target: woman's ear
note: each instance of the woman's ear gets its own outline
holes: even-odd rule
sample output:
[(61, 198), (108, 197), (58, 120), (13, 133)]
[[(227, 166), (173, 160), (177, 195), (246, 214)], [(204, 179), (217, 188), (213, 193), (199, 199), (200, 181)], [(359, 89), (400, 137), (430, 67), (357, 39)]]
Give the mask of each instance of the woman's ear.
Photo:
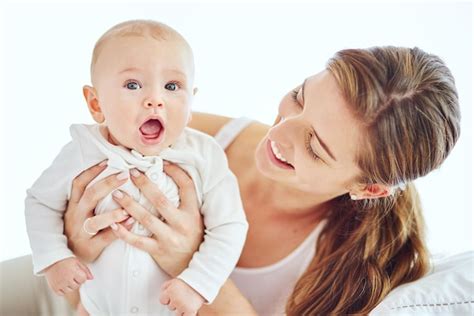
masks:
[(90, 112), (94, 120), (99, 124), (104, 122), (105, 118), (101, 110), (98, 97), (95, 88), (85, 85), (83, 88), (83, 94), (84, 96)]
[(364, 199), (370, 199), (386, 197), (392, 194), (393, 190), (391, 186), (389, 186), (382, 184), (374, 183), (376, 184), (370, 184), (365, 186), (360, 189), (353, 192), (350, 192), (351, 198), (355, 200)]

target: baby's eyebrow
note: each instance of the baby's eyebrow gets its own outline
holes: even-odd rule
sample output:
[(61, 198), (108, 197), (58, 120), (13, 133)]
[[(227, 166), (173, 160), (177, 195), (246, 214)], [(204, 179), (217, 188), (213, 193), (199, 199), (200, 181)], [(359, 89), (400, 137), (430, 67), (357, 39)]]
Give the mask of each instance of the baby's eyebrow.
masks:
[[(134, 67), (129, 67), (127, 68), (120, 71), (119, 70), (119, 74), (125, 73), (128, 72), (140, 72), (141, 70), (140, 68)], [(184, 77), (186, 77), (186, 74), (182, 71), (178, 69), (166, 69), (167, 72), (176, 73), (174, 74), (180, 75)]]
[(127, 72), (136, 72), (140, 71), (140, 69), (135, 67), (131, 67), (127, 68), (123, 70), (120, 71), (119, 74)]
[(186, 74), (182, 71), (178, 69), (167, 69), (165, 70), (173, 73), (174, 73), (178, 75), (180, 75), (184, 77), (186, 77)]

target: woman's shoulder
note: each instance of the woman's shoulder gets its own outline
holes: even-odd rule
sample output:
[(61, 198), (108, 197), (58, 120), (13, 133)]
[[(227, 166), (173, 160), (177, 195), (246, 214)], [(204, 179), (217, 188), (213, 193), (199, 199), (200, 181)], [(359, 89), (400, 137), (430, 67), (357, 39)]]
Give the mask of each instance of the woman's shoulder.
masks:
[[(207, 134), (211, 136), (215, 136), (224, 126), (236, 118), (206, 113), (198, 112), (193, 112), (192, 120), (188, 125), (188, 127), (198, 130)], [(264, 133), (268, 130), (269, 126), (260, 122), (252, 120), (248, 127), (250, 127), (244, 131), (250, 131), (251, 134), (256, 133)]]
[(212, 114), (193, 112), (193, 118), (188, 127), (192, 128), (207, 134), (213, 137), (218, 136), (217, 140), (226, 153), (230, 168), (238, 178), (242, 178), (242, 171), (250, 169), (248, 167), (254, 164), (254, 160), (253, 156), (256, 147), (268, 130), (269, 126), (256, 121), (251, 121), (247, 119), (247, 122), (229, 117), (216, 115)]
[(191, 128), (198, 130), (211, 136), (215, 136), (220, 129), (227, 123), (233, 119), (230, 117), (223, 116), (206, 113), (197, 112), (193, 112), (192, 119), (188, 125)]

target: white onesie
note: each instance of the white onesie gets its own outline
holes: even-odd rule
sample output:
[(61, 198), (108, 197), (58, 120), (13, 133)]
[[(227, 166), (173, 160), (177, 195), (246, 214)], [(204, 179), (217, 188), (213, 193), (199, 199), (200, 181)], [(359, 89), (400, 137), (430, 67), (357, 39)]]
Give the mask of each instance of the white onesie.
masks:
[[(178, 188), (163, 171), (163, 160), (174, 162), (188, 172), (194, 182), (205, 227), (204, 240), (188, 266), (178, 277), (197, 291), (210, 303), (214, 300), (220, 288), (229, 276), (237, 262), (244, 244), (248, 225), (246, 221), (235, 176), (229, 170), (224, 152), (212, 137), (187, 127), (172, 146), (163, 150), (159, 156), (146, 157), (135, 151), (111, 144), (100, 134), (100, 125), (71, 125), (72, 141), (63, 148), (50, 167), (46, 169), (27, 192), (25, 216), (33, 256), (34, 272), (41, 275), (45, 268), (60, 260), (74, 256), (67, 246), (67, 240), (63, 233), (63, 215), (70, 197), (72, 181), (79, 173), (104, 159), (108, 159), (108, 167), (91, 184), (111, 174), (136, 168), (145, 173), (176, 206), (179, 202)], [(83, 284), (80, 291), (82, 304), (91, 315), (145, 314), (166, 315), (172, 312), (158, 302), (161, 284), (170, 278), (156, 263), (149, 254), (131, 246), (120, 240), (116, 240), (105, 249), (95, 262), (88, 265), (95, 278)], [(153, 213), (157, 212), (129, 179), (120, 189), (129, 194)], [(119, 207), (109, 195), (98, 204), (96, 213), (111, 211)], [(137, 222), (131, 230), (139, 235), (151, 235)]]

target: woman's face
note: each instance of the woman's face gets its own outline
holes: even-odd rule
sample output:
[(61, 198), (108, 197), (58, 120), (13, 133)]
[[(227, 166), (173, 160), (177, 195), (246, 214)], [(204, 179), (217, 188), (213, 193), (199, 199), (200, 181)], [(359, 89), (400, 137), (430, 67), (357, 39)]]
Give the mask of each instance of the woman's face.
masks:
[(335, 79), (330, 72), (324, 71), (309, 78), (301, 85), (284, 97), (279, 107), (279, 120), (270, 130), (258, 146), (255, 154), (257, 167), (264, 176), (289, 187), (316, 195), (325, 200), (347, 193), (360, 171), (354, 161), (358, 144), (362, 133), (362, 128), (350, 111), (350, 107), (343, 98)]

